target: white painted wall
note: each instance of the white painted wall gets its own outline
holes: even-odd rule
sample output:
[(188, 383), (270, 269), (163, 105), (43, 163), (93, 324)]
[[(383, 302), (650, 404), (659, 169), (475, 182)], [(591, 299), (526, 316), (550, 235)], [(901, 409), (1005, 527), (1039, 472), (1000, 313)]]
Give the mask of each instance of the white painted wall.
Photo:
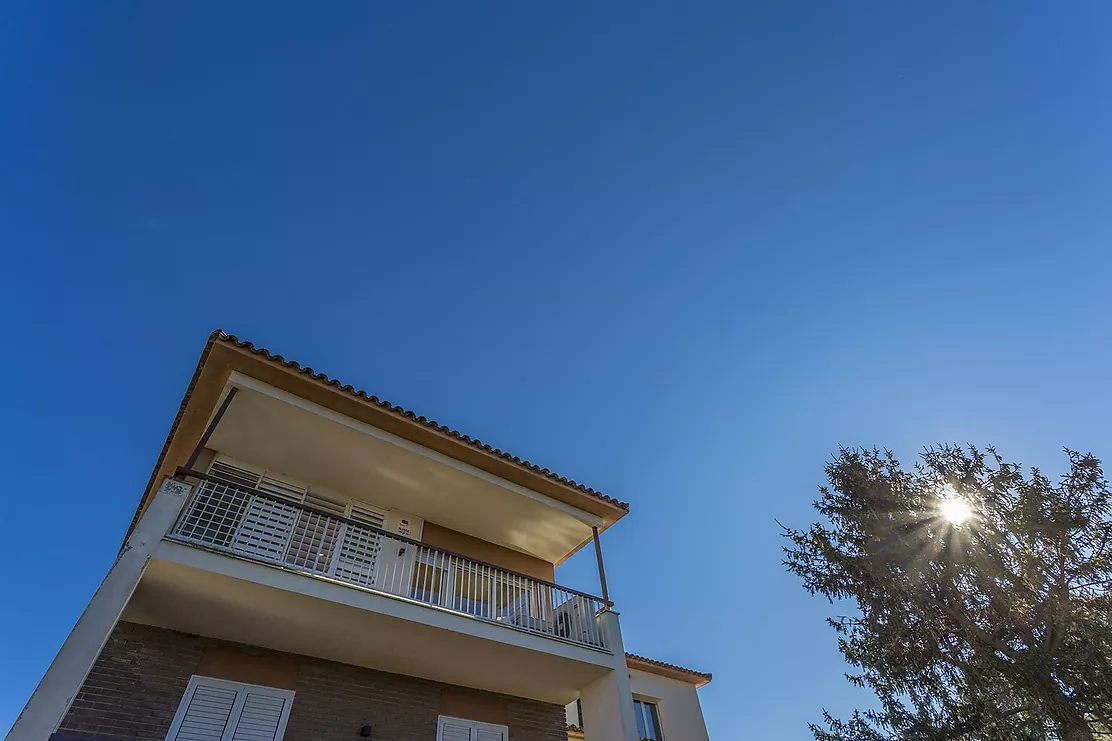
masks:
[[(629, 675), (633, 697), (655, 703), (658, 707), (664, 738), (668, 741), (709, 741), (697, 691), (693, 684), (637, 670), (630, 670)], [(574, 702), (566, 707), (567, 724), (583, 726)]]
[(622, 639), (618, 613), (606, 609), (599, 615), (599, 625), (605, 638), (605, 643), (613, 652), (613, 671), (579, 688), (580, 704), (582, 710), (585, 741), (638, 741), (630, 681)]
[(664, 737), (668, 741), (709, 741), (697, 690), (693, 684), (633, 669), (630, 673), (631, 688), (635, 698), (657, 703)]

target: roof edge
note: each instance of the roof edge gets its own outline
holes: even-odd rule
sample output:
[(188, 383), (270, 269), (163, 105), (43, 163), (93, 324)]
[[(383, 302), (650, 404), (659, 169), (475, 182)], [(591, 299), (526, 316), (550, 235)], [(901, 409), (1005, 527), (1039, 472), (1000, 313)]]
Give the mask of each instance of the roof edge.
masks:
[(698, 688), (712, 682), (713, 676), (710, 672), (703, 672), (633, 654), (626, 652), (627, 668), (635, 669), (682, 681), (690, 682)]
[(585, 485), (501, 450), (431, 419), (355, 388), (299, 363), (285, 358), (216, 328), (211, 334), (175, 422), (175, 429), (189, 399), (189, 392), (195, 384), (209, 352), (214, 342), (222, 342), (260, 357), (269, 362), (295, 371), (337, 389), (399, 417), (438, 433), (446, 438), (463, 443), (515, 465), (528, 473), (542, 476), (579, 493), (592, 496), (612, 506), (628, 512), (630, 505)]
[(169, 430), (156, 462), (124, 538), (121, 549), (125, 547), (127, 539), (131, 534), (143, 513), (147, 500), (154, 488), (158, 474), (162, 467), (200, 377), (220, 329), (211, 333), (203, 349)]

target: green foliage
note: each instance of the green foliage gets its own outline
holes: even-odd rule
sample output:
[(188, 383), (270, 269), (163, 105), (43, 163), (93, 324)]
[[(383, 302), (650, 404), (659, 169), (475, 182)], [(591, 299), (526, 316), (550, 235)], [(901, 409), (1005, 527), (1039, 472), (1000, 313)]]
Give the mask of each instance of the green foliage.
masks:
[[(839, 720), (824, 712), (824, 723), (811, 726), (817, 741), (863, 741), (967, 739), (971, 741), (1076, 741), (1103, 738), (1112, 721), (1112, 496), (1097, 458), (1066, 450), (1070, 470), (1057, 481), (1003, 460), (993, 449), (943, 447), (927, 450), (912, 470), (904, 470), (890, 452), (843, 449), (827, 469), (829, 482), (814, 505), (824, 518), (806, 530), (785, 529), (787, 566), (813, 595), (856, 601), (858, 614), (831, 618), (844, 657), (857, 670), (846, 678), (876, 693), (879, 707)], [(959, 526), (941, 517), (941, 502), (955, 495), (967, 500), (975, 516)]]

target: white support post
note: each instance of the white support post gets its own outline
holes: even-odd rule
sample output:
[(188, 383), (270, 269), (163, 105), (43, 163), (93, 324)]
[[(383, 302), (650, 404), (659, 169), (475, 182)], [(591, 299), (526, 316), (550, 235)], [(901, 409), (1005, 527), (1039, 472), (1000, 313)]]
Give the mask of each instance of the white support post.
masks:
[(46, 741), (57, 729), (115, 626), (160, 541), (174, 524), (192, 487), (183, 482), (167, 478), (136, 526), (124, 547), (41, 680), (8, 734), (5, 741)]
[(614, 670), (580, 689), (582, 716), (581, 720), (586, 741), (639, 741), (639, 737), (629, 675), (620, 628), (618, 613), (608, 609), (602, 612), (597, 619), (608, 650), (614, 651), (615, 665)]

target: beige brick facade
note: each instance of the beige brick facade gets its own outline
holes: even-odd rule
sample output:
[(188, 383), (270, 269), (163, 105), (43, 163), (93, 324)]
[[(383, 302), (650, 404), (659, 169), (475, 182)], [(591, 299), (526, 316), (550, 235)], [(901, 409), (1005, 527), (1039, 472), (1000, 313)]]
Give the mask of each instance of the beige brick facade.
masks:
[(288, 655), (130, 623), (118, 624), (58, 730), (61, 734), (117, 741), (163, 741), (188, 684), (207, 650), (218, 649), (297, 664), (295, 697), (285, 735), (285, 741), (334, 741), (358, 739), (360, 727), (372, 726), (372, 741), (435, 741), (439, 711), (446, 692), (458, 700), (460, 692), (475, 696), (483, 707), (504, 706), (510, 741), (567, 741), (564, 707), (536, 701), (463, 689), (426, 680), (298, 656)]

